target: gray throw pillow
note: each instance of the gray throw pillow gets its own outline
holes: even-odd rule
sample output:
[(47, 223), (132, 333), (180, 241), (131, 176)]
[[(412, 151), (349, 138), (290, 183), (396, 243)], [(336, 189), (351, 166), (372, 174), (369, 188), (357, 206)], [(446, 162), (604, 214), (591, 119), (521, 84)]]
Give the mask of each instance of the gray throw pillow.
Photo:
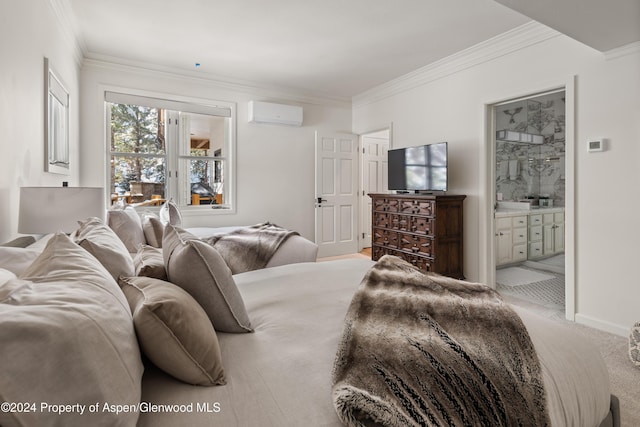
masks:
[(161, 221), (159, 217), (153, 214), (145, 214), (142, 218), (142, 226), (144, 234), (146, 240), (146, 244), (158, 248), (162, 247), (162, 241), (164, 226)]
[(135, 276), (142, 276), (154, 278), (162, 280), (167, 280), (167, 277), (163, 259), (162, 250), (163, 249), (147, 245), (143, 245), (139, 247), (137, 254), (134, 256)]
[(176, 378), (190, 384), (208, 386), (226, 384), (219, 345), (215, 331), (207, 315), (197, 302), (185, 291), (171, 283), (147, 277), (120, 278), (120, 285), (128, 301), (132, 312), (136, 332), (142, 351), (156, 366)]
[(169, 281), (179, 286), (185, 290), (202, 306), (209, 317), (214, 327), (218, 331), (234, 333), (252, 332), (250, 321), (243, 301), (232, 276), (231, 271), (221, 256), (213, 247), (182, 229), (168, 224), (165, 229), (162, 248), (165, 267)]
[(130, 253), (135, 253), (140, 245), (146, 243), (146, 240), (140, 216), (132, 206), (127, 206), (123, 209), (112, 209), (107, 212), (107, 222), (109, 226), (122, 241)]
[(132, 257), (123, 243), (113, 230), (98, 218), (93, 217), (83, 221), (79, 221), (80, 228), (72, 235), (75, 242), (98, 259), (103, 266), (112, 274), (113, 278), (117, 281), (121, 275), (127, 277), (136, 275)]

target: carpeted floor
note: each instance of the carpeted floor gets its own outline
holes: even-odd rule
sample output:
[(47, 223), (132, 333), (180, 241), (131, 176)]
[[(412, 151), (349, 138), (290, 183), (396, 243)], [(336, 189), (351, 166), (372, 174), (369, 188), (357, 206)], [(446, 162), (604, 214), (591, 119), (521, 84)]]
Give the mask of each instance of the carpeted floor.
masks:
[(508, 294), (501, 292), (505, 301), (528, 309), (570, 328), (590, 341), (599, 349), (606, 363), (609, 373), (612, 393), (619, 398), (621, 409), (621, 427), (635, 427), (640, 426), (640, 369), (636, 368), (631, 362), (628, 355), (628, 340), (629, 339), (565, 320), (564, 308), (556, 309), (548, 305), (533, 302)]
[[(518, 279), (510, 278), (511, 286), (500, 283), (499, 269), (496, 276), (497, 289), (506, 301), (514, 305), (521, 306), (568, 327), (592, 342), (600, 350), (609, 371), (612, 393), (619, 398), (621, 409), (621, 427), (640, 427), (640, 370), (633, 365), (629, 359), (628, 352), (628, 339), (572, 322), (566, 320), (564, 310), (564, 275), (558, 273), (564, 270), (560, 266), (556, 269), (543, 266), (544, 272), (528, 266), (534, 264), (525, 264), (517, 268), (550, 275), (552, 278), (522, 285), (513, 285)], [(554, 267), (553, 260), (549, 260), (549, 266)]]

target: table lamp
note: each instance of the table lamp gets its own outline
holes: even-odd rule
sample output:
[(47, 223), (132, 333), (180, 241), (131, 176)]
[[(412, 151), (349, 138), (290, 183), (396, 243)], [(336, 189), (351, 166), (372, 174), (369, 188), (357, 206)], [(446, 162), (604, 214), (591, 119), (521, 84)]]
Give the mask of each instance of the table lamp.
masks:
[(18, 232), (22, 234), (46, 234), (60, 231), (69, 234), (78, 228), (78, 220), (84, 220), (89, 217), (97, 217), (104, 220), (105, 214), (105, 204), (104, 189), (95, 187), (20, 187), (20, 200)]

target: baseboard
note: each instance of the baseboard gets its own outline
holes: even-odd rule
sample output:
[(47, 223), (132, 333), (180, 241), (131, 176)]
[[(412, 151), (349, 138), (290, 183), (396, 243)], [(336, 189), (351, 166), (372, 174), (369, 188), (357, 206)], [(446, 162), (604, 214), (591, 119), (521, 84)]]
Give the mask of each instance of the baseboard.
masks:
[(626, 327), (612, 323), (600, 320), (583, 314), (577, 313), (575, 316), (576, 323), (582, 324), (590, 327), (614, 334), (620, 336), (624, 337), (628, 337), (630, 332), (630, 327)]

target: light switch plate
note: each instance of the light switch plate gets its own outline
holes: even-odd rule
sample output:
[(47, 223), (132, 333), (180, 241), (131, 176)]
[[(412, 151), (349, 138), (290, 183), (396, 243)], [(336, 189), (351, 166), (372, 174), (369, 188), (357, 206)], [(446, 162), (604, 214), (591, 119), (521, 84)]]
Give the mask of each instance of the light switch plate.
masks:
[(593, 138), (588, 140), (587, 145), (588, 152), (600, 152), (604, 150), (604, 146), (603, 141), (602, 139), (595, 139)]

